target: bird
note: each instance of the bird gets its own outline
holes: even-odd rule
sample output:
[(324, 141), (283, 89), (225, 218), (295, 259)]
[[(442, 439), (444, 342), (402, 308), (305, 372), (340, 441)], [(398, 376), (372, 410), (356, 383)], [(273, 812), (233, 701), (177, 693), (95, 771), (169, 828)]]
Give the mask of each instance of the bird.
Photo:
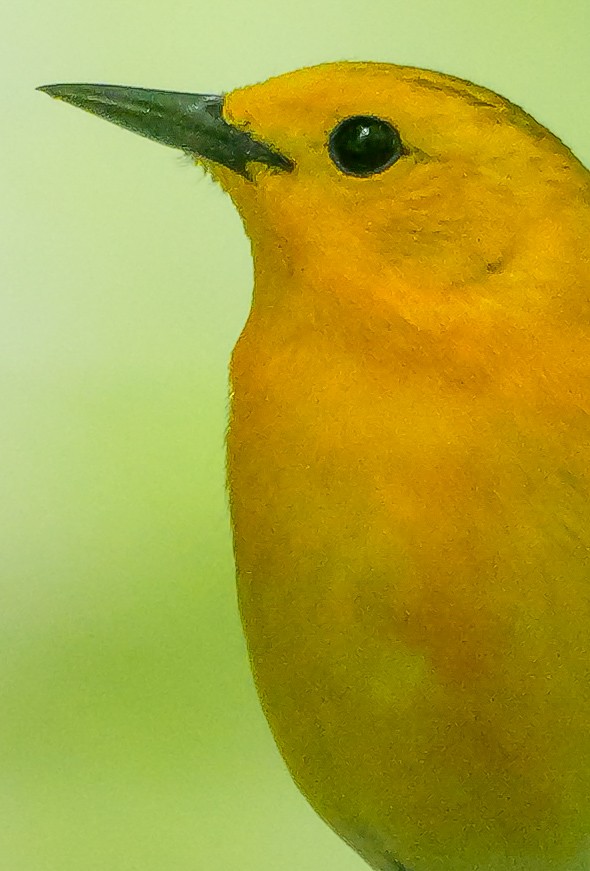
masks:
[(299, 69), (218, 96), (100, 84), (49, 84), (40, 90), (142, 135), (185, 152), (227, 192), (240, 213), (253, 252), (254, 280), (251, 310), (231, 357), (227, 471), (239, 606), (254, 678), (264, 713), (294, 782), (320, 817), (376, 871), (589, 871), (590, 863), (590, 173), (564, 143), (518, 106), (487, 88), (436, 71), (387, 63), (340, 61)]

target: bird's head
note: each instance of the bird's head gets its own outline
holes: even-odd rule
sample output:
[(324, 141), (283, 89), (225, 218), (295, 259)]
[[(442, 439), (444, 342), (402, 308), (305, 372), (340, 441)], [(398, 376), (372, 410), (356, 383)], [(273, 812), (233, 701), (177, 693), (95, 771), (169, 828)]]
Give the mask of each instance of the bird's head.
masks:
[(361, 308), (377, 322), (403, 321), (421, 330), (438, 331), (470, 318), (493, 321), (508, 314), (517, 320), (545, 314), (558, 318), (576, 306), (563, 262), (576, 255), (577, 240), (590, 236), (589, 209), (578, 209), (581, 199), (590, 200), (587, 172), (562, 143), (519, 108), (490, 91), (458, 79), (425, 70), (387, 64), (343, 62), (303, 69), (218, 97), (96, 85), (56, 85), (43, 90), (150, 138), (178, 147), (195, 156), (228, 191), (241, 214), (253, 247), (257, 279), (254, 305), (279, 307), (297, 298), (298, 309), (313, 309), (318, 318), (337, 307)]

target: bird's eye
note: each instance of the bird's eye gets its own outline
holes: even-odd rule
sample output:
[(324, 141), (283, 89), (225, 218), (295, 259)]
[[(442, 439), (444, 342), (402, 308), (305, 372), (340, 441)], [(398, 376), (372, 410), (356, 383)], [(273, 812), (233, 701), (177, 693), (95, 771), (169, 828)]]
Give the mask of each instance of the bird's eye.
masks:
[(368, 176), (381, 172), (390, 166), (405, 153), (398, 131), (387, 121), (374, 116), (358, 116), (348, 117), (338, 123), (330, 134), (328, 147), (330, 155), (337, 167), (347, 174), (357, 176)]

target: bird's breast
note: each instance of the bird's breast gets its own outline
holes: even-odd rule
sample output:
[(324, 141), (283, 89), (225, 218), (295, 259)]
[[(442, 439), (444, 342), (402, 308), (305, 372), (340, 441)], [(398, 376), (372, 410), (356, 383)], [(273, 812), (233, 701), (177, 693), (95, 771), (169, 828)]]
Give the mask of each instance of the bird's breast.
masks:
[[(443, 392), (439, 381), (391, 368), (390, 372), (343, 353), (323, 339), (312, 344), (264, 341), (246, 330), (233, 355), (228, 467), (240, 605), (258, 690), (279, 746), (296, 781), (316, 809), (378, 869), (389, 869), (394, 856), (416, 871), (430, 871), (432, 860), (451, 845), (462, 845), (445, 871), (475, 868), (473, 856), (489, 855), (491, 862), (477, 867), (498, 871), (516, 856), (523, 871), (541, 871), (577, 849), (590, 819), (588, 765), (590, 761), (588, 667), (589, 567), (587, 546), (566, 520), (581, 509), (583, 496), (560, 482), (538, 448), (539, 432), (529, 433), (490, 398)], [(540, 848), (538, 831), (548, 833)]]

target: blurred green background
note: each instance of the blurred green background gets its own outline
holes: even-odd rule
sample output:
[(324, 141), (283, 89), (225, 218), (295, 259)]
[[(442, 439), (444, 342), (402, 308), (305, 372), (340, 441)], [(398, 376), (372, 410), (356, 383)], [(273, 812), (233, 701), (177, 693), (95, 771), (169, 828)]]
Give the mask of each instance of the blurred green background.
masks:
[(2, 126), (0, 146), (1, 397), (0, 868), (7, 871), (265, 871), (357, 871), (366, 866), (318, 820), (292, 785), (271, 740), (254, 695), (236, 610), (224, 477), (227, 360), (248, 310), (252, 274), (247, 241), (229, 201), (183, 157), (34, 92), (38, 84), (65, 81), (100, 81), (194, 91), (223, 91), (301, 66), (335, 59), (373, 59), (436, 68), (494, 88), (525, 107), (590, 163), (589, 0), (429, 0), (366, 2), (343, 0), (177, 2), (173, 0), (21, 0), (0, 11)]

